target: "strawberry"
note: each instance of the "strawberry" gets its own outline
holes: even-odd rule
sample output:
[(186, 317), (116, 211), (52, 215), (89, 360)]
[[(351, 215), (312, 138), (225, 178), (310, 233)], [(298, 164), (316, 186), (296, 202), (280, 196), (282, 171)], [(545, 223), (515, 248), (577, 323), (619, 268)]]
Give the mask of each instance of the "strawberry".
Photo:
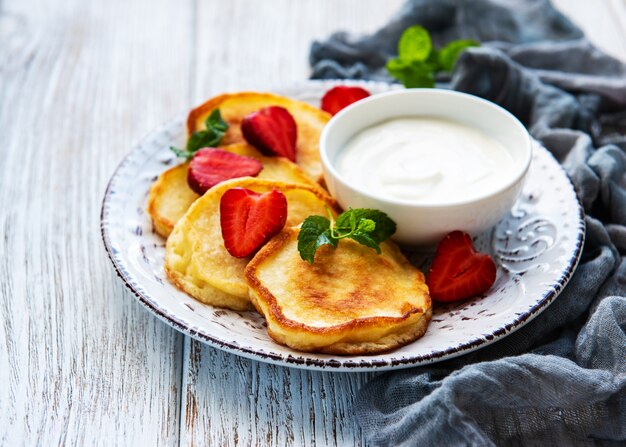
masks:
[(486, 254), (476, 252), (469, 235), (460, 231), (454, 231), (446, 236), (438, 245), (427, 280), (431, 298), (436, 301), (445, 302), (461, 300), (486, 292), (493, 284), (496, 278), (496, 266), (493, 260)]
[(273, 155), (285, 157), (294, 162), (296, 161), (297, 124), (291, 114), (285, 108), (277, 106), (271, 106), (260, 109), (256, 112), (250, 114), (243, 119), (241, 125), (241, 130), (246, 141), (267, 155)]
[(259, 194), (253, 191), (243, 188), (237, 187), (227, 190), (223, 195), (220, 202), (220, 219), (222, 235), (225, 247), (231, 255), (240, 258), (248, 256), (255, 252), (284, 227), (287, 215), (287, 200), (283, 193), (275, 189), (263, 194)]
[(256, 159), (239, 155), (219, 149), (213, 148), (204, 148), (195, 153), (189, 165), (187, 181), (192, 190), (201, 195), (215, 185), (229, 179), (247, 176), (256, 176), (263, 168), (262, 163)]
[(370, 93), (366, 90), (360, 87), (338, 86), (326, 92), (321, 102), (321, 109), (333, 115), (337, 114), (339, 111), (353, 103), (370, 96)]

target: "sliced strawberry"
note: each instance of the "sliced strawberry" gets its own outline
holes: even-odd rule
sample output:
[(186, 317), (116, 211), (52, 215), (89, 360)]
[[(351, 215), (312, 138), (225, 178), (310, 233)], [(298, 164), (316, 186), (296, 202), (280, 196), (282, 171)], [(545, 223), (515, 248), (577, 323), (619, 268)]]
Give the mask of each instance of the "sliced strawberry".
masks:
[(451, 232), (439, 243), (427, 280), (431, 298), (436, 301), (445, 302), (461, 300), (486, 292), (493, 284), (496, 278), (496, 266), (494, 262), (488, 255), (476, 252), (469, 235), (460, 231)]
[(321, 102), (321, 109), (333, 115), (337, 114), (339, 111), (353, 103), (370, 96), (370, 93), (366, 90), (360, 87), (338, 86), (327, 91)]
[(236, 187), (228, 190), (223, 194), (220, 204), (220, 219), (222, 235), (225, 247), (231, 255), (239, 258), (249, 256), (255, 252), (284, 227), (287, 215), (287, 200), (283, 193), (275, 189), (262, 195), (244, 188)]
[(201, 195), (215, 185), (229, 179), (248, 176), (256, 176), (262, 170), (263, 166), (261, 162), (253, 158), (239, 155), (219, 149), (213, 148), (204, 148), (196, 152), (189, 165), (187, 181), (192, 190)]
[(267, 155), (273, 155), (285, 157), (294, 162), (296, 161), (297, 124), (291, 114), (285, 108), (277, 106), (269, 106), (261, 109), (247, 116), (242, 120), (241, 127), (244, 138), (251, 144)]

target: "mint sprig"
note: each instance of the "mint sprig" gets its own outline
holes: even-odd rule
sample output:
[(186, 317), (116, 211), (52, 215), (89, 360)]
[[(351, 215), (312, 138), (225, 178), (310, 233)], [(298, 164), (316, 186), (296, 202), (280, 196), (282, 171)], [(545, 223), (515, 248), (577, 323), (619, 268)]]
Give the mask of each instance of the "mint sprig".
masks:
[(457, 40), (451, 42), (440, 50), (438, 59), (439, 61), (440, 70), (449, 72), (452, 71), (461, 53), (466, 49), (470, 47), (476, 47), (480, 45), (478, 42), (471, 40)]
[(386, 67), (390, 75), (401, 82), (406, 88), (427, 87), (434, 87), (436, 73), (442, 71), (451, 72), (460, 54), (469, 47), (479, 46), (480, 44), (473, 40), (460, 40), (452, 41), (439, 50), (434, 48), (428, 31), (422, 27), (418, 25), (405, 29), (398, 42), (398, 57), (388, 61)]
[(194, 131), (187, 141), (185, 149), (181, 149), (174, 147), (169, 148), (176, 156), (184, 158), (188, 160), (192, 158), (197, 151), (202, 148), (218, 146), (229, 127), (228, 123), (222, 119), (221, 114), (219, 109), (214, 109), (205, 121), (206, 130)]
[(317, 215), (307, 217), (302, 223), (298, 237), (298, 250), (302, 259), (313, 265), (316, 250), (323, 245), (330, 245), (336, 249), (340, 239), (349, 238), (363, 245), (374, 249), (377, 253), (381, 254), (380, 243), (389, 238), (396, 230), (396, 223), (382, 211), (371, 209), (351, 209), (339, 215), (336, 220), (328, 209), (328, 218)]

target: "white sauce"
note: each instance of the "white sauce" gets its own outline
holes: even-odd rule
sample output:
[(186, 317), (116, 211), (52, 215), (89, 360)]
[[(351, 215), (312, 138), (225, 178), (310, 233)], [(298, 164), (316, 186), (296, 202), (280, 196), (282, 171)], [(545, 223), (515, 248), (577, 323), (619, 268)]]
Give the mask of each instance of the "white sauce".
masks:
[(335, 165), (339, 173), (346, 181), (376, 196), (392, 198), (423, 204), (433, 204), (448, 203), (476, 197), (502, 186), (510, 179), (514, 171), (513, 157), (500, 142), (478, 130), (463, 124), (446, 119), (426, 117), (407, 117), (393, 119), (365, 129), (354, 136), (338, 154)]

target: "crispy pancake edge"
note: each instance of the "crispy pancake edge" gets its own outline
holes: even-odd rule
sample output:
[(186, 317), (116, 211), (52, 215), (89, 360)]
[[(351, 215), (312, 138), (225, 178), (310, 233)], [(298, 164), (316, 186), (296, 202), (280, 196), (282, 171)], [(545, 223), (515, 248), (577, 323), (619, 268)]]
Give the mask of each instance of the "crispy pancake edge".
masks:
[[(276, 298), (266, 287), (262, 285), (256, 274), (260, 265), (268, 259), (288, 241), (297, 230), (296, 228), (287, 228), (276, 236), (258, 252), (248, 264), (243, 272), (250, 291), (251, 301), (257, 310), (266, 318), (268, 325), (268, 333), (275, 341), (301, 351), (346, 355), (378, 354), (394, 350), (414, 341), (423, 336), (426, 331), (432, 315), (432, 302), (429, 295), (425, 293), (425, 308), (414, 307), (399, 317), (391, 317), (387, 316), (358, 318), (339, 325), (324, 327), (313, 327), (287, 318), (281, 310)], [(316, 336), (345, 334), (350, 335), (351, 331), (385, 327), (389, 328), (389, 332), (376, 341), (345, 342), (341, 341), (322, 346), (308, 348), (290, 343), (283, 337), (271, 330), (274, 323), (287, 331), (304, 332)], [(402, 330), (407, 327), (413, 330)]]
[[(249, 290), (245, 297), (226, 292), (209, 281), (205, 280), (206, 285), (220, 294), (224, 295), (224, 299), (220, 299), (216, 301), (212, 299), (205, 299), (196, 291), (192, 281), (187, 279), (187, 275), (177, 270), (170, 268), (169, 253), (169, 248), (168, 246), (171, 242), (168, 237), (166, 244), (164, 267), (167, 275), (174, 285), (185, 292), (193, 298), (199, 301), (219, 307), (224, 307), (236, 310), (243, 310), (251, 308), (250, 305)], [(331, 196), (323, 191), (320, 187), (301, 184), (287, 183), (250, 177), (241, 177), (223, 182), (213, 187), (210, 191), (214, 188), (219, 188), (225, 190), (235, 187), (253, 188), (256, 186), (263, 186), (269, 188), (274, 187), (283, 192), (294, 190), (304, 190), (315, 196), (319, 201), (324, 203), (332, 209), (335, 214), (339, 214), (341, 210), (335, 199)], [(192, 204), (188, 211), (189, 212), (197, 206), (202, 197)], [(229, 297), (233, 297), (234, 305), (230, 305)], [(186, 217), (185, 215), (179, 222), (183, 222)], [(173, 231), (176, 231), (177, 223)]]
[(195, 287), (186, 281), (184, 275), (170, 269), (166, 265), (165, 271), (170, 281), (178, 288), (186, 293), (194, 299), (205, 304), (220, 308), (226, 308), (237, 311), (245, 311), (254, 309), (249, 300), (236, 296), (228, 294), (208, 284), (205, 285), (205, 288), (209, 288), (213, 296), (209, 299), (195, 291)]
[(240, 99), (243, 101), (250, 97), (259, 98), (264, 98), (270, 101), (275, 101), (278, 105), (291, 104), (297, 105), (316, 116), (324, 124), (328, 122), (331, 117), (328, 113), (309, 104), (304, 102), (295, 100), (282, 96), (270, 93), (262, 93), (249, 91), (234, 93), (225, 93), (212, 98), (191, 110), (188, 116), (187, 123), (187, 131), (190, 136), (197, 128), (197, 123), (200, 118), (205, 116), (214, 109), (219, 107), (220, 104), (229, 99)]
[[(160, 174), (152, 185), (149, 192), (148, 203), (146, 210), (152, 220), (155, 231), (162, 237), (166, 239), (172, 231), (176, 223), (165, 217), (163, 213), (161, 213), (157, 207), (157, 203), (166, 188), (169, 188), (169, 183), (168, 176), (174, 175), (175, 171), (181, 169), (188, 164), (188, 162), (184, 162), (167, 169)], [(196, 199), (200, 197), (198, 194)]]

